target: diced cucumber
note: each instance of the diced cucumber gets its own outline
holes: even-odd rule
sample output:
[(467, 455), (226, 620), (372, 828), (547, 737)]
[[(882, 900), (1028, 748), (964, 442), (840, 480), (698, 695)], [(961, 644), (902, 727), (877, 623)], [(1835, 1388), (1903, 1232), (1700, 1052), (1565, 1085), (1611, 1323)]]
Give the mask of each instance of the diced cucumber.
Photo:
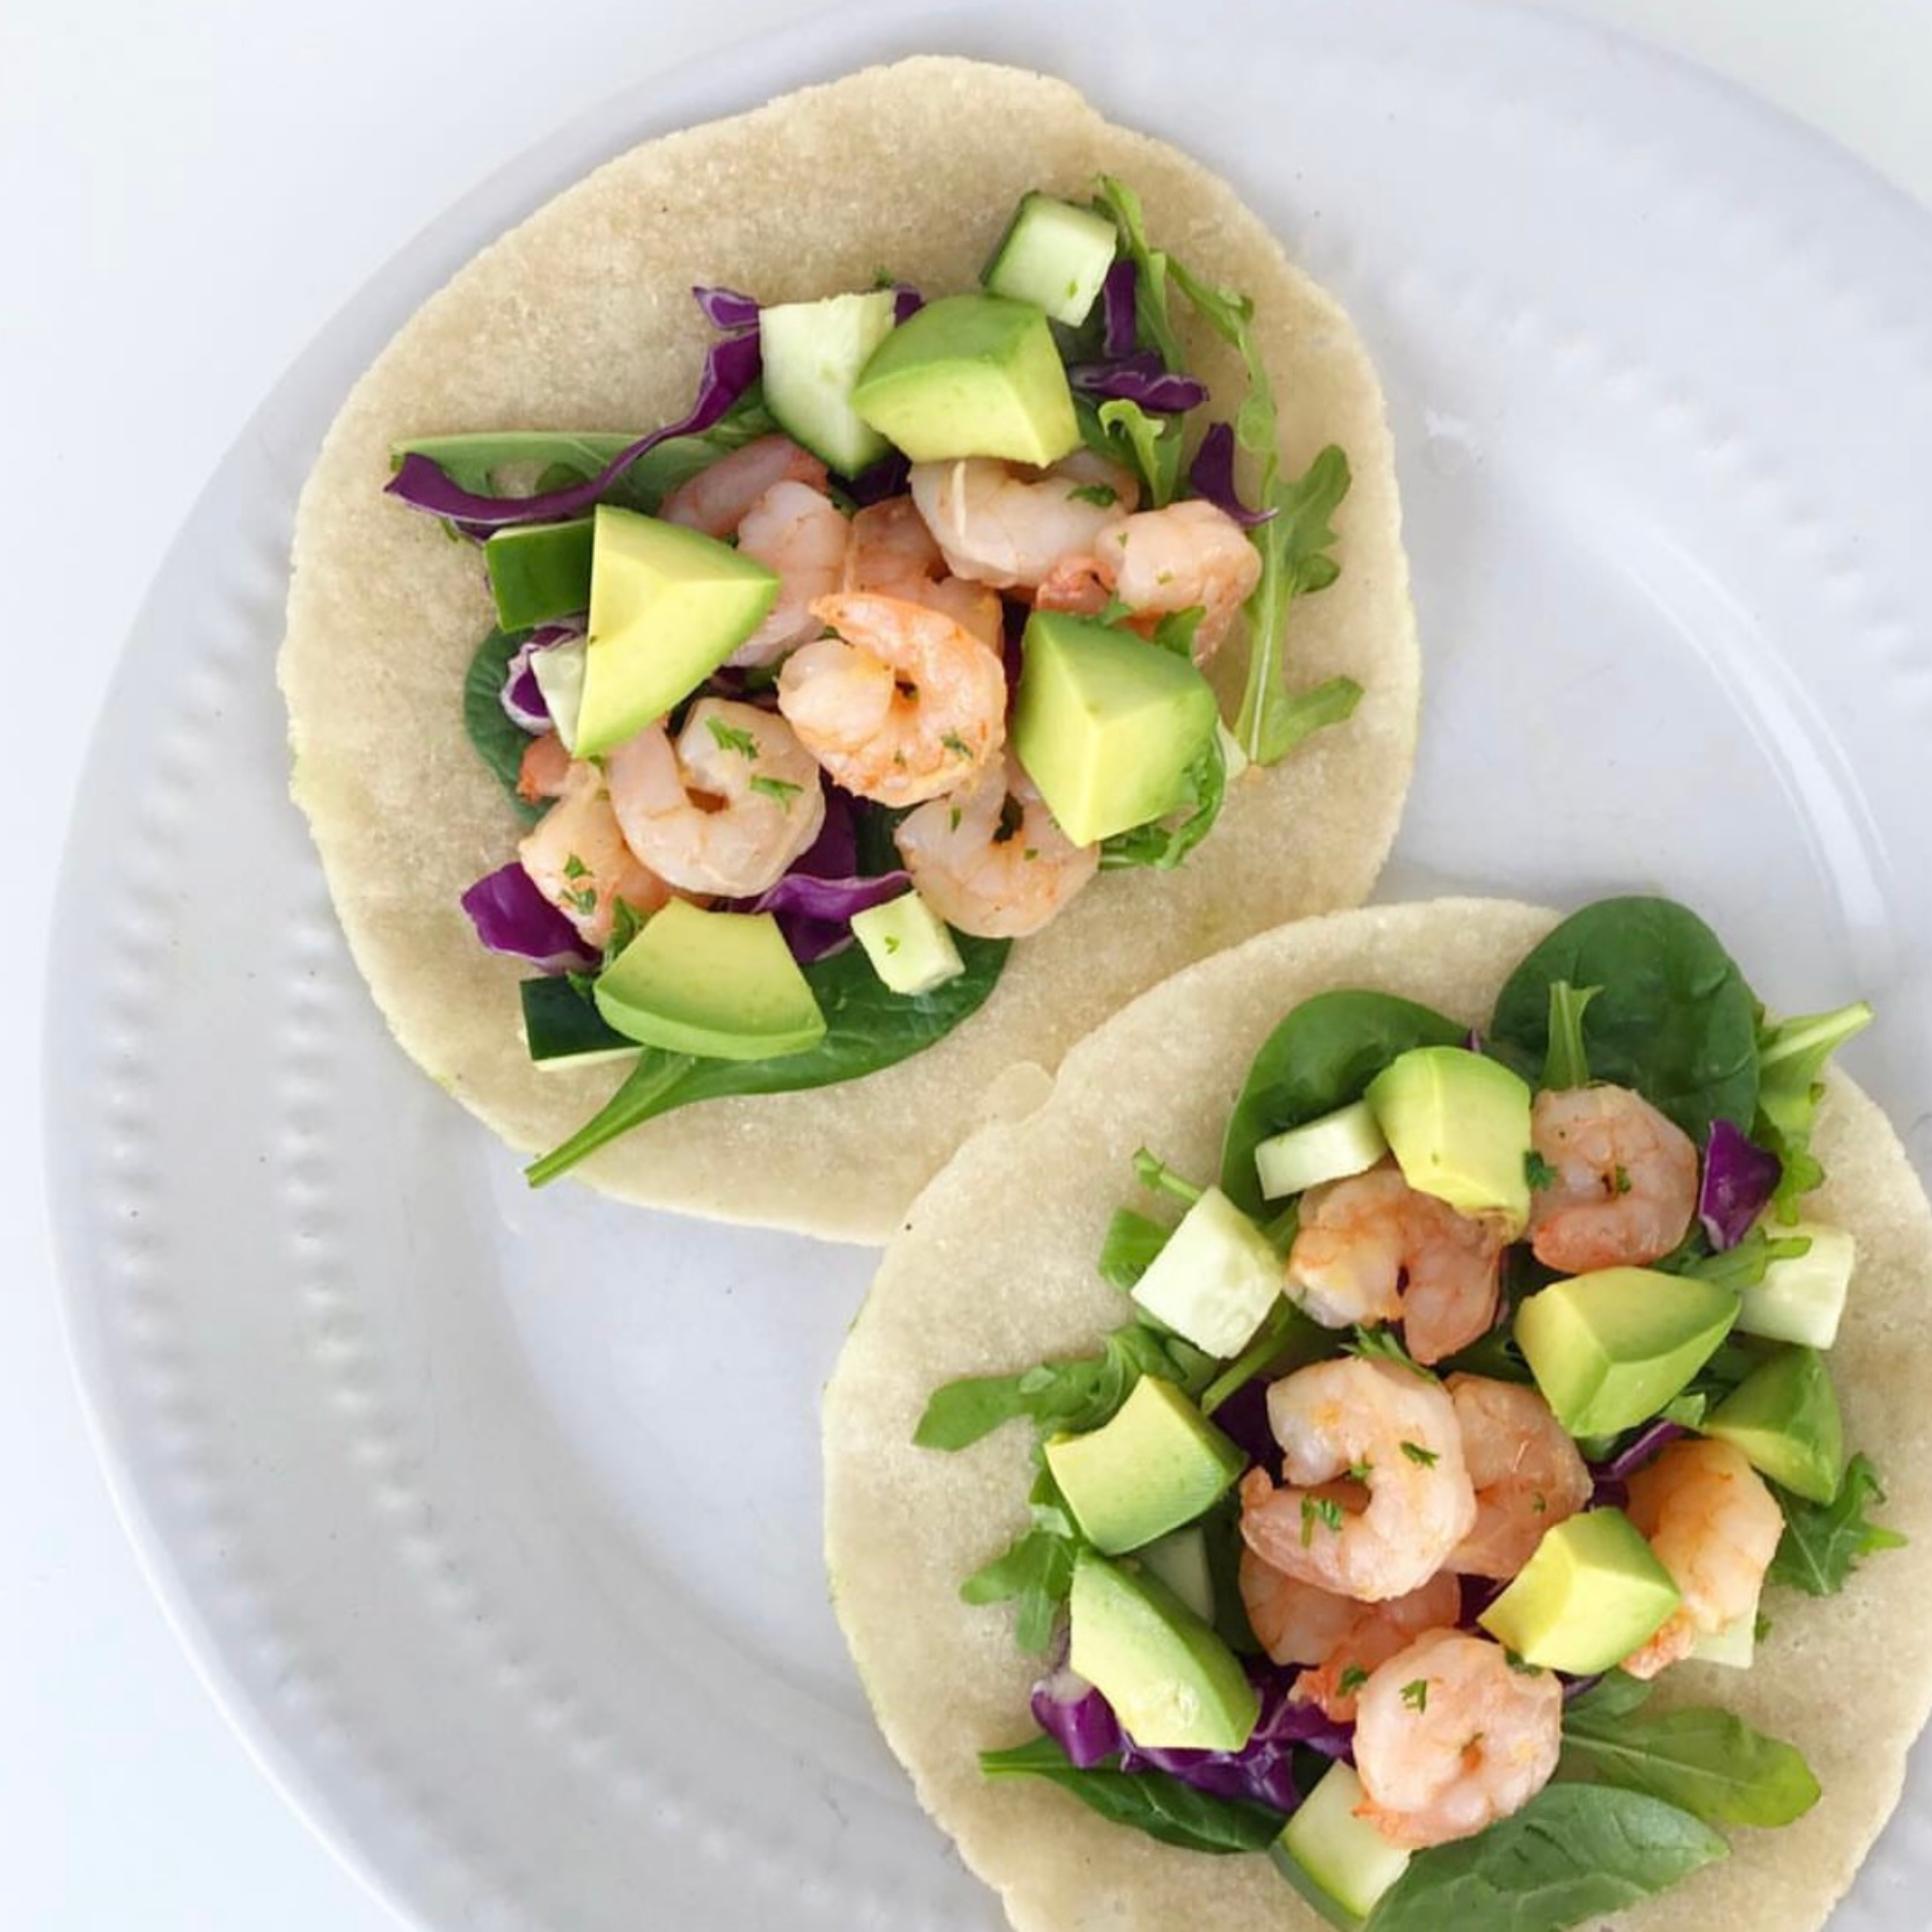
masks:
[(893, 991), (911, 996), (925, 993), (964, 973), (965, 967), (950, 928), (915, 890), (851, 917), (851, 929), (884, 984)]
[(1205, 1623), (1214, 1623), (1214, 1591), (1205, 1533), (1198, 1525), (1189, 1525), (1161, 1536), (1135, 1552), (1136, 1560), (1160, 1580)]
[(1739, 1616), (1713, 1633), (1700, 1634), (1690, 1653), (1692, 1660), (1733, 1668), (1747, 1669), (1753, 1665), (1760, 1601), (1755, 1596), (1749, 1606)]
[(1803, 1220), (1788, 1227), (1767, 1220), (1763, 1232), (1773, 1240), (1794, 1237), (1807, 1238), (1811, 1245), (1804, 1255), (1769, 1262), (1762, 1281), (1744, 1290), (1736, 1326), (1740, 1331), (1829, 1350), (1835, 1339), (1855, 1264), (1855, 1238), (1849, 1231)]
[(521, 985), (524, 1031), (530, 1057), (540, 1067), (582, 1066), (637, 1057), (638, 1043), (613, 1031), (603, 1019), (592, 1003), (563, 976), (547, 976), (524, 980)]
[(1262, 1195), (1270, 1200), (1286, 1198), (1321, 1183), (1359, 1174), (1374, 1166), (1387, 1151), (1387, 1142), (1367, 1100), (1358, 1101), (1264, 1140), (1256, 1147), (1255, 1159)]
[(1196, 1201), (1130, 1293), (1132, 1300), (1202, 1350), (1220, 1359), (1232, 1359), (1250, 1342), (1282, 1293), (1282, 1263), (1259, 1228), (1217, 1188), (1209, 1186)]
[(1407, 1867), (1410, 1852), (1389, 1843), (1370, 1823), (1354, 1814), (1364, 1796), (1359, 1778), (1352, 1767), (1338, 1761), (1329, 1768), (1270, 1847), (1270, 1860), (1313, 1907), (1343, 1932), (1355, 1932)]
[(981, 283), (989, 292), (1035, 303), (1056, 321), (1074, 327), (1086, 320), (1117, 253), (1118, 234), (1111, 218), (1035, 190), (1023, 195), (1007, 229), (982, 270)]
[(532, 653), (529, 665), (558, 735), (566, 751), (575, 753), (585, 674), (587, 639), (580, 637)]
[(521, 630), (571, 616), (588, 610), (594, 520), (586, 517), (559, 524), (527, 526), (496, 531), (484, 545), (484, 561), (502, 629)]
[(889, 453), (888, 440), (859, 417), (850, 402), (854, 381), (894, 326), (895, 293), (887, 289), (763, 308), (759, 319), (765, 402), (781, 428), (843, 476), (854, 476)]

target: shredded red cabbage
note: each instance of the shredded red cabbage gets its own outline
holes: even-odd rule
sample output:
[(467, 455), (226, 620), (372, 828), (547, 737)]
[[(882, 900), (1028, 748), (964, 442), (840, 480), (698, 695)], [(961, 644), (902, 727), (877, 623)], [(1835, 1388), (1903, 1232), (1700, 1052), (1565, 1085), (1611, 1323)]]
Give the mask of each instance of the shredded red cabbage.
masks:
[(513, 724), (535, 736), (554, 729), (554, 720), (530, 661), (538, 652), (582, 636), (582, 628), (571, 624), (549, 624), (533, 629), (508, 662), (498, 702)]
[(1102, 355), (1109, 360), (1117, 360), (1133, 354), (1137, 339), (1137, 268), (1132, 259), (1124, 257), (1116, 260), (1107, 272), (1102, 284), (1101, 300), (1103, 322)]
[(1719, 1119), (1713, 1122), (1705, 1152), (1697, 1213), (1714, 1250), (1724, 1251), (1738, 1245), (1763, 1211), (1781, 1179), (1782, 1164), (1776, 1155), (1757, 1145), (1728, 1120)]
[(902, 452), (895, 450), (848, 482), (847, 491), (854, 503), (861, 509), (907, 493), (909, 485), (910, 461)]
[(1269, 1472), (1272, 1478), (1278, 1476), (1281, 1452), (1269, 1424), (1266, 1400), (1269, 1378), (1259, 1375), (1242, 1385), (1216, 1408), (1210, 1420), (1243, 1451), (1254, 1464)]
[(894, 283), (895, 304), (894, 315), (895, 325), (901, 325), (924, 305), (924, 298), (915, 287), (902, 281)]
[(1208, 398), (1208, 388), (1195, 378), (1168, 371), (1155, 352), (1149, 349), (1108, 361), (1068, 365), (1066, 374), (1071, 386), (1078, 391), (1106, 399), (1130, 401), (1152, 413), (1179, 414), (1203, 405)]
[(1588, 1465), (1600, 1482), (1624, 1484), (1633, 1473), (1653, 1460), (1668, 1443), (1689, 1433), (1683, 1425), (1660, 1417), (1644, 1427), (1613, 1457), (1602, 1463)]
[(564, 915), (544, 898), (521, 865), (513, 862), (474, 883), (462, 896), (461, 905), (471, 921), (481, 943), (492, 952), (524, 959), (552, 974), (597, 964), (599, 955), (584, 944)]
[(1209, 426), (1190, 466), (1188, 479), (1195, 495), (1213, 503), (1244, 528), (1252, 528), (1271, 520), (1277, 514), (1274, 509), (1249, 510), (1240, 499), (1235, 483), (1234, 469), (1236, 444), (1233, 428), (1228, 422), (1217, 422)]
[(753, 912), (773, 912), (795, 959), (807, 965), (839, 952), (851, 942), (850, 922), (853, 915), (902, 895), (912, 885), (910, 874), (900, 870), (875, 876), (816, 877), (793, 870), (744, 908)]
[(472, 537), (498, 528), (565, 520), (588, 511), (633, 464), (657, 444), (674, 437), (698, 434), (715, 425), (761, 373), (759, 338), (754, 331), (725, 337), (708, 350), (696, 402), (687, 417), (649, 433), (622, 450), (597, 475), (582, 483), (529, 497), (497, 498), (461, 489), (435, 461), (415, 451), (406, 456), (385, 490), (411, 506), (452, 522)]
[(1065, 1665), (1035, 1685), (1031, 1700), (1032, 1714), (1044, 1732), (1054, 1739), (1076, 1768), (1089, 1769), (1117, 1755), (1124, 1744), (1118, 1720), (1107, 1699), (1084, 1678)]
[(722, 332), (735, 333), (758, 327), (761, 305), (756, 298), (725, 288), (715, 286), (695, 286), (691, 292), (707, 320)]

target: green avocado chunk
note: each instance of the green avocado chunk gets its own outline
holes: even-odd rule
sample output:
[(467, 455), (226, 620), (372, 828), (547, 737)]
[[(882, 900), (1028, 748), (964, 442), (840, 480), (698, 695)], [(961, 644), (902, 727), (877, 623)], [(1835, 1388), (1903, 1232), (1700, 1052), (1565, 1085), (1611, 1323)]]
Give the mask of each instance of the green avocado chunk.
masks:
[(849, 399), (856, 414), (917, 463), (986, 456), (1046, 467), (1070, 453), (1081, 442), (1070, 389), (1045, 313), (1035, 304), (992, 295), (965, 294), (932, 300), (884, 337), (860, 373)]
[(1583, 1675), (1608, 1669), (1649, 1640), (1676, 1609), (1681, 1600), (1679, 1589), (1639, 1531), (1621, 1511), (1605, 1508), (1576, 1515), (1549, 1529), (1517, 1577), (1477, 1619), (1483, 1628), (1529, 1664)]
[(1757, 1470), (1802, 1497), (1828, 1505), (1836, 1494), (1844, 1470), (1844, 1441), (1841, 1412), (1825, 1358), (1814, 1349), (1798, 1347), (1781, 1350), (1748, 1376), (1701, 1424), (1701, 1433), (1732, 1443)]
[(595, 1004), (608, 1026), (631, 1038), (673, 1052), (738, 1061), (775, 1058), (805, 1051), (824, 1038), (827, 1023), (772, 914), (710, 913), (674, 898), (653, 917), (594, 983)]
[(1577, 1437), (1613, 1435), (1648, 1419), (1686, 1385), (1718, 1348), (1733, 1324), (1739, 1304), (1736, 1293), (1719, 1283), (1634, 1267), (1614, 1267), (1559, 1280), (1519, 1305), (1514, 1333), (1540, 1389), (1564, 1428)]
[(1260, 1697), (1231, 1647), (1152, 1575), (1133, 1572), (1088, 1549), (1076, 1556), (1069, 1597), (1069, 1666), (1103, 1692), (1129, 1737), (1144, 1747), (1237, 1750), (1247, 1743), (1260, 1714)]
[(1216, 734), (1218, 712), (1212, 689), (1190, 661), (1125, 631), (1087, 617), (1036, 611), (1027, 622), (1011, 741), (1015, 753), (1068, 838), (1083, 846), (1160, 817), (1177, 807), (1184, 796), (1187, 773)]
[(1367, 1101), (1409, 1186), (1438, 1198), (1464, 1215), (1495, 1217), (1507, 1238), (1515, 1239), (1527, 1224), (1530, 1205), (1526, 1159), (1532, 1149), (1529, 1088), (1519, 1076), (1497, 1062), (1460, 1046), (1425, 1046), (1401, 1054), (1367, 1088)]
[(1044, 1445), (1048, 1467), (1088, 1540), (1105, 1555), (1132, 1550), (1199, 1517), (1228, 1491), (1247, 1463), (1244, 1453), (1203, 1416), (1196, 1405), (1171, 1382), (1146, 1375), (1108, 1423), (1086, 1434), (1055, 1435)]
[(571, 749), (579, 758), (606, 753), (659, 718), (689, 694), (755, 631), (778, 598), (779, 579), (774, 572), (729, 546), (684, 527), (602, 503), (595, 510), (583, 686)]
[(1359, 1776), (1351, 1766), (1338, 1760), (1323, 1774), (1269, 1849), (1270, 1861), (1311, 1906), (1341, 1932), (1355, 1932), (1407, 1867), (1411, 1853), (1389, 1842), (1357, 1809), (1366, 1800)]

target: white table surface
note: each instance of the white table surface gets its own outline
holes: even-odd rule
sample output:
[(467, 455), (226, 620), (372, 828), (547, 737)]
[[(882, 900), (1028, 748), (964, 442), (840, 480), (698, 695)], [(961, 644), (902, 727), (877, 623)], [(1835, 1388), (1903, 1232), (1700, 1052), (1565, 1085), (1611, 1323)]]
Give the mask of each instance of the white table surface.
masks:
[[(781, 0), (550, 0), (542, 8), (479, 0), (332, 0), (327, 7), (265, 6), (258, 0), (99, 0), (72, 6), (0, 4), (0, 208), (10, 247), (0, 296), (0, 556), (9, 589), (14, 811), (26, 830), (10, 866), (11, 940), (0, 959), (17, 1039), (0, 1164), (0, 1224), (8, 1231), (0, 1371), (0, 1520), (11, 1549), (0, 1595), (0, 1924), (24, 1931), (375, 1932), (395, 1924), (274, 1792), (206, 1693), (140, 1577), (94, 1462), (64, 1355), (42, 1195), (38, 1039), (57, 855), (90, 720), (148, 580), (205, 477), (284, 366), (367, 276), (475, 180), (614, 88), (797, 14)], [(1910, 0), (1552, 0), (1556, 11), (1632, 31), (1729, 76), (1811, 123), (1932, 206), (1932, 6)]]

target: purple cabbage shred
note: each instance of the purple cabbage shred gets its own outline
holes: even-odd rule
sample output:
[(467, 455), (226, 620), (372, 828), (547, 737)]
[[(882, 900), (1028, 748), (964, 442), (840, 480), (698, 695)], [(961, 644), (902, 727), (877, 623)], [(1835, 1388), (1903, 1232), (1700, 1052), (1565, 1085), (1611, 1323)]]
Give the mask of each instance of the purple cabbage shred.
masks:
[(858, 869), (857, 812), (862, 809), (850, 794), (827, 783), (825, 820), (814, 842), (795, 861), (788, 872), (764, 893), (738, 905), (740, 911), (773, 913), (795, 958), (804, 966), (842, 952), (851, 942), (850, 920), (854, 914), (898, 896), (911, 888), (910, 874), (896, 869), (875, 875), (862, 875)]
[(1104, 399), (1129, 401), (1153, 413), (1179, 414), (1201, 406), (1208, 399), (1208, 388), (1195, 378), (1167, 370), (1156, 353), (1149, 349), (1108, 361), (1069, 365), (1067, 379), (1075, 390)]
[(924, 298), (913, 285), (898, 280), (893, 284), (895, 298), (894, 316), (895, 325), (901, 325), (924, 305)]
[(583, 635), (579, 626), (554, 623), (534, 629), (509, 660), (499, 696), (501, 707), (513, 724), (536, 736), (554, 728), (554, 721), (530, 661), (537, 653)]
[(1244, 528), (1253, 528), (1271, 520), (1276, 514), (1275, 509), (1251, 510), (1241, 501), (1236, 489), (1234, 470), (1236, 444), (1234, 430), (1228, 422), (1216, 422), (1208, 429), (1189, 468), (1188, 480), (1196, 495), (1213, 503)]
[(1065, 1665), (1035, 1685), (1031, 1700), (1032, 1715), (1044, 1732), (1054, 1739), (1076, 1768), (1086, 1770), (1115, 1756), (1122, 1747), (1123, 1738), (1112, 1707), (1098, 1690)]
[(1713, 1122), (1705, 1151), (1697, 1213), (1714, 1249), (1720, 1252), (1737, 1246), (1770, 1202), (1783, 1172), (1778, 1156), (1758, 1146), (1729, 1121), (1719, 1119)]
[(1103, 324), (1102, 354), (1107, 360), (1119, 360), (1134, 353), (1137, 339), (1137, 270), (1135, 263), (1129, 258), (1119, 258), (1109, 269), (1102, 284), (1101, 298)]
[(1270, 1378), (1258, 1375), (1229, 1396), (1214, 1411), (1212, 1424), (1237, 1445), (1253, 1463), (1278, 1478), (1281, 1453), (1268, 1419), (1266, 1396)]
[(522, 866), (514, 862), (475, 882), (460, 898), (483, 945), (492, 952), (526, 960), (550, 974), (595, 966), (600, 955), (585, 945), (564, 915), (545, 899)]
[(1623, 1484), (1638, 1469), (1653, 1460), (1672, 1441), (1689, 1433), (1683, 1425), (1659, 1417), (1640, 1430), (1626, 1446), (1613, 1457), (1602, 1463), (1589, 1465), (1592, 1473), (1601, 1482)]
[(708, 322), (721, 332), (737, 333), (758, 327), (761, 306), (756, 298), (726, 288), (701, 285), (693, 287), (691, 292)]

